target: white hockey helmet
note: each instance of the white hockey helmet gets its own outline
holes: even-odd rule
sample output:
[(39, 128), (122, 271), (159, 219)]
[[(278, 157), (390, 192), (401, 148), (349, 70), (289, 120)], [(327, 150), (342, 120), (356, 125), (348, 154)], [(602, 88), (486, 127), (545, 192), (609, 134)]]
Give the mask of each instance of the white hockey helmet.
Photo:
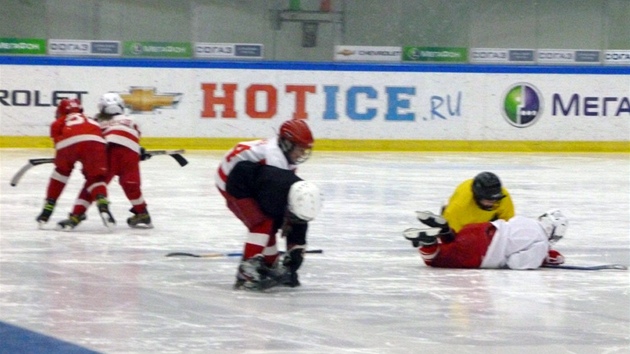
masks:
[(539, 222), (545, 231), (549, 240), (551, 244), (555, 243), (565, 236), (568, 226), (568, 220), (559, 209), (552, 209), (541, 215), (538, 219)]
[(98, 105), (98, 109), (100, 113), (112, 115), (120, 114), (124, 114), (124, 105), (125, 105), (123, 100), (118, 93), (109, 92), (102, 95), (99, 100)]
[(316, 217), (320, 210), (322, 205), (322, 201), (320, 189), (315, 184), (304, 181), (297, 181), (290, 188), (288, 196), (288, 210), (298, 218), (307, 222), (312, 220)]

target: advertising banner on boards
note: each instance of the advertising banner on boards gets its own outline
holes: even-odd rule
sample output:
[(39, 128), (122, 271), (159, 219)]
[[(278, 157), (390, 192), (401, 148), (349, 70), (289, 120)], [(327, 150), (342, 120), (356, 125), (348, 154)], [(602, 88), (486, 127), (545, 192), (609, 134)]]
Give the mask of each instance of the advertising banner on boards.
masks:
[[(195, 138), (266, 137), (286, 119), (305, 119), (321, 139), (493, 140), (627, 141), (630, 128), (630, 75), (580, 73), (577, 67), (569, 73), (552, 73), (548, 68), (526, 73), (521, 69), (510, 72), (505, 65), (500, 73), (485, 69), (474, 71), (475, 66), (468, 67), (466, 72), (435, 72), (428, 67), (416, 71), (417, 65), (400, 66), (396, 71), (389, 66), (380, 72), (377, 65), (361, 71), (364, 66), (321, 70), (316, 65), (276, 64), (265, 67), (265, 63), (226, 65), (202, 68), (192, 61), (188, 67), (180, 61), (169, 67), (133, 66), (134, 60), (129, 60), (130, 66), (118, 66), (50, 65), (3, 65), (0, 80), (0, 108), (3, 114), (0, 126), (3, 136), (47, 136), (56, 105), (63, 97), (75, 97), (81, 99), (88, 114), (94, 114), (99, 97), (106, 92), (117, 92), (125, 99), (127, 111), (137, 117), (145, 137), (180, 137)], [(93, 78), (97, 79), (68, 80), (64, 78)]]
[(540, 64), (581, 64), (579, 65), (593, 64), (597, 65), (601, 64), (601, 52), (598, 50), (581, 50), (559, 49), (539, 49), (537, 52), (537, 62)]
[(233, 59), (263, 59), (263, 44), (230, 43), (204, 43), (196, 42), (194, 45), (194, 58)]
[(431, 47), (409, 46), (403, 46), (403, 61), (420, 62), (439, 62), (462, 63), (468, 62), (468, 48), (460, 47)]
[(337, 45), (334, 49), (334, 61), (354, 61), (377, 62), (400, 62), (402, 59), (402, 47), (390, 46), (359, 46)]
[(630, 50), (608, 50), (604, 52), (604, 64), (609, 65), (630, 65)]
[(52, 39), (48, 41), (48, 54), (55, 56), (59, 55), (78, 56), (104, 56), (108, 57), (121, 55), (121, 45), (120, 41), (82, 40)]
[(129, 57), (149, 57), (180, 58), (192, 58), (192, 47), (191, 43), (185, 42), (157, 42), (135, 41), (127, 41), (123, 43), (123, 55)]
[(470, 51), (470, 62), (477, 64), (535, 64), (535, 50), (529, 49), (513, 49), (491, 48), (472, 48)]
[(46, 55), (46, 39), (32, 38), (0, 38), (0, 54), (8, 54), (31, 55)]

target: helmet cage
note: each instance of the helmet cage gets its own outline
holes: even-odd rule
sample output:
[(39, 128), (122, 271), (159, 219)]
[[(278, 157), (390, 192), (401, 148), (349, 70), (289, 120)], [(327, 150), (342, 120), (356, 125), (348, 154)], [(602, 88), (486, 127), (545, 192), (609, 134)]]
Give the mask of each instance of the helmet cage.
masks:
[(548, 239), (551, 244), (554, 244), (564, 237), (568, 228), (568, 219), (564, 216), (560, 210), (556, 209), (547, 212), (538, 217), (538, 220), (547, 235)]
[[(301, 146), (293, 142), (288, 139), (280, 137), (278, 141), (278, 144), (285, 155), (289, 161), (293, 164), (300, 164), (306, 161), (310, 158), (312, 152), (312, 148), (304, 146)], [(290, 154), (298, 147), (304, 148), (304, 153), (300, 156), (294, 161), (290, 158)]]

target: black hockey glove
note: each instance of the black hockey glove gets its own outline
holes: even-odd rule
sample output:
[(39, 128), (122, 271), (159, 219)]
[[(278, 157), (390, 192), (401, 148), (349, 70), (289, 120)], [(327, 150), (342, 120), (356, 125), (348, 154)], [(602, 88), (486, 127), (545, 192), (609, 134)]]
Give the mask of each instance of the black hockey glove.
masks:
[(142, 147), (140, 149), (140, 161), (144, 161), (149, 159), (153, 156), (151, 155), (146, 153), (146, 149)]

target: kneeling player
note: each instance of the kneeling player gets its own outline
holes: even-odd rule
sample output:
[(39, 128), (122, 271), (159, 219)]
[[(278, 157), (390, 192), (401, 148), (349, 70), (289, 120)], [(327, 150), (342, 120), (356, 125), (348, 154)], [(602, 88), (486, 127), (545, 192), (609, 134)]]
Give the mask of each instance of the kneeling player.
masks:
[[(433, 227), (425, 229), (406, 229), (403, 234), (416, 247), (420, 246), (419, 251), (426, 265), (434, 267), (455, 268), (499, 268), (522, 269), (535, 269), (545, 264), (560, 264), (564, 263), (564, 258), (558, 251), (551, 249), (552, 245), (565, 235), (568, 225), (568, 220), (559, 209), (547, 211), (537, 219), (515, 216), (508, 221), (500, 220), (466, 225), (456, 234), (439, 227)], [(434, 214), (435, 220), (427, 220), (423, 212), (419, 212), (419, 220), (426, 224), (441, 223), (440, 217)]]
[[(262, 290), (280, 284), (288, 285), (292, 287), (300, 285), (297, 272), (303, 261), (308, 223), (315, 218), (321, 207), (321, 198), (319, 188), (310, 182), (305, 182), (292, 171), (248, 161), (243, 161), (235, 165), (227, 180), (225, 196), (228, 208), (248, 227), (248, 234), (243, 253), (243, 258), (239, 266), (235, 288)], [(275, 234), (281, 229), (286, 241), (287, 253), (280, 263)]]

